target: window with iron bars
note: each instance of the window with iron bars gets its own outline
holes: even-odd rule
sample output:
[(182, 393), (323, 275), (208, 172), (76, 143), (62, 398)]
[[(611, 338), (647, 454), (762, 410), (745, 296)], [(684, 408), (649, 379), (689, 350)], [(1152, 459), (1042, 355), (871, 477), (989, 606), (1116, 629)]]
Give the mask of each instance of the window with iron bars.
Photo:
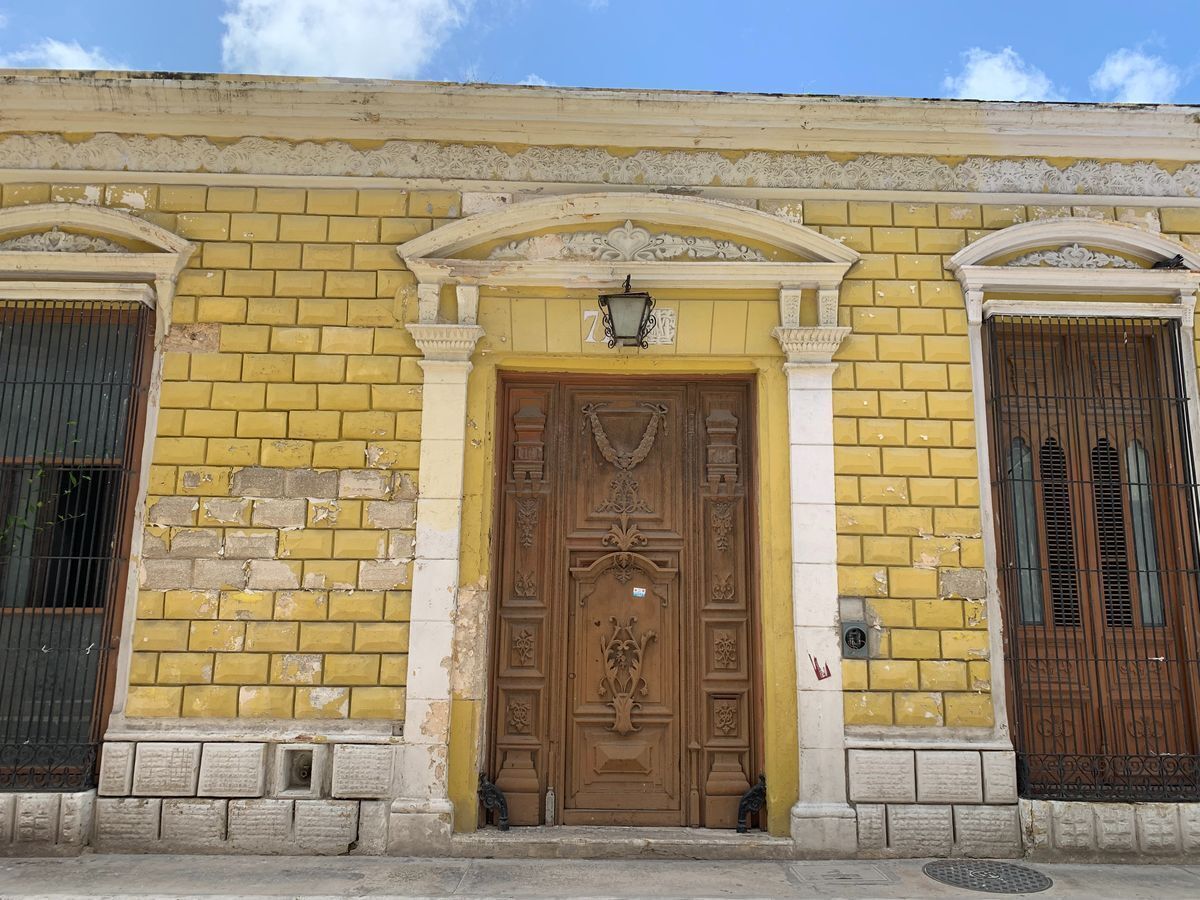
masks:
[(1033, 798), (1118, 801), (1200, 800), (1200, 743), (1196, 703), (1200, 695), (1195, 476), (1179, 345), (1179, 322), (1154, 319), (996, 316), (984, 323), (993, 484), (1010, 711), (1022, 795)]
[(137, 478), (139, 436), (144, 410), (154, 312), (144, 305), (44, 300), (0, 302), (0, 789), (76, 790), (94, 785), (97, 750), (111, 693), (112, 666), (128, 559), (132, 496)]

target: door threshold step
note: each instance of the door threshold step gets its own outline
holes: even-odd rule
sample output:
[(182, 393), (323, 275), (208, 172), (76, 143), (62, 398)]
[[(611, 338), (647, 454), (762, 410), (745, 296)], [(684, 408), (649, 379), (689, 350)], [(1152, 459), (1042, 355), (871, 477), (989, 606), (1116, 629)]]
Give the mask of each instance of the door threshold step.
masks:
[(733, 830), (674, 827), (560, 826), (513, 827), (505, 833), (494, 827), (486, 827), (474, 832), (452, 835), (451, 856), (470, 858), (724, 860), (795, 859), (795, 846), (790, 838), (775, 837), (759, 830), (740, 835)]

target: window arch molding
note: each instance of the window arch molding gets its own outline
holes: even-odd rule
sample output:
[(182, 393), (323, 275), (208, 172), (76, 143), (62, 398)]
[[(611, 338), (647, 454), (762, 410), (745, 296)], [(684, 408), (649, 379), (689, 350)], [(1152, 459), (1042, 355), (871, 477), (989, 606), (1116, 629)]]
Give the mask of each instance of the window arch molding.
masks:
[[(196, 246), (162, 227), (120, 211), (79, 203), (52, 203), (12, 207), (0, 210), (0, 291), (7, 296), (48, 296), (48, 292), (62, 299), (85, 295), (94, 299), (128, 300), (133, 294), (156, 310), (156, 345), (165, 337), (170, 325), (176, 281)], [(139, 292), (134, 286), (144, 286)]]

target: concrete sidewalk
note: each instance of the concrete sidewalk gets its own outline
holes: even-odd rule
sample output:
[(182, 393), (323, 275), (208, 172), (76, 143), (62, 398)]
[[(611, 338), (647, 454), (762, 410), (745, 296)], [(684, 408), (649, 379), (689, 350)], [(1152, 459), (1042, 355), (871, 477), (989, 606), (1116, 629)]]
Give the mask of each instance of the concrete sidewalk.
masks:
[[(216, 897), (579, 898), (723, 898), (729, 900), (756, 898), (980, 898), (999, 895), (975, 893), (939, 884), (922, 874), (922, 861), (730, 862), (619, 860), (592, 861), (273, 857), (130, 856), (105, 854), (66, 859), (0, 859), (0, 897)], [(1048, 898), (1122, 898), (1126, 900), (1200, 897), (1200, 866), (1154, 865), (1041, 864), (1033, 866), (1055, 880), (1051, 890), (1032, 896)]]

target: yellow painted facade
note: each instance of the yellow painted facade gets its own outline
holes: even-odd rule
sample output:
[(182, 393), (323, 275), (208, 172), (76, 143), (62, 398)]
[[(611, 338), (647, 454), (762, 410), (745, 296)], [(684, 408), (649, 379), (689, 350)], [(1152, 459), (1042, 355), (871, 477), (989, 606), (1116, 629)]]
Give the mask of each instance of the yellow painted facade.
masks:
[[(0, 208), (84, 203), (133, 215), (195, 244), (174, 289), (170, 331), (164, 338), (143, 523), (141, 577), (117, 711), (146, 729), (210, 729), (203, 734), (267, 733), (324, 741), (341, 728), (397, 747), (448, 719), (448, 741), (436, 775), (447, 783), (455, 831), (478, 826), (477, 779), (486, 750), (489, 605), (457, 608), (449, 704), (407, 722), (414, 573), (422, 481), (423, 353), (407, 327), (419, 321), (418, 280), (397, 247), (479, 211), (550, 194), (594, 190), (531, 168), (523, 183), (451, 172), (417, 178), (341, 174), (332, 163), (318, 174), (193, 171), (0, 171)], [(996, 676), (1001, 666), (986, 542), (975, 389), (967, 303), (948, 259), (981, 237), (1023, 222), (1083, 218), (1147, 228), (1186, 247), (1200, 248), (1200, 207), (1189, 198), (1048, 194), (1042, 203), (1028, 191), (776, 187), (699, 175), (692, 191), (802, 226), (859, 253), (837, 291), (837, 325), (851, 329), (833, 356), (832, 395), (837, 594), (860, 605), (869, 631), (869, 658), (828, 660), (840, 672), (846, 747), (977, 745), (999, 753), (1008, 737)], [(674, 340), (642, 350), (610, 350), (598, 336), (594, 285), (521, 286), (482, 284), (467, 387), (458, 585), (486, 596), (493, 570), (497, 383), (501, 372), (704, 375), (750, 373), (757, 389), (758, 561), (768, 826), (776, 837), (792, 832), (791, 809), (804, 798), (804, 708), (796, 699), (811, 662), (798, 657), (794, 605), (788, 373), (775, 329), (782, 325), (779, 290), (675, 285), (652, 293), (678, 322)], [(533, 230), (465, 245), (455, 257), (481, 264), (512, 239), (619, 227), (626, 217), (585, 218), (563, 229), (548, 221)], [(675, 223), (673, 234), (732, 242), (772, 263), (794, 263), (804, 255), (740, 233)], [(560, 145), (558, 151), (633, 157), (688, 152), (646, 137), (640, 143)], [(1091, 159), (1048, 150), (1037, 158), (1061, 173)], [(804, 284), (799, 324), (818, 323), (818, 290)], [(455, 289), (442, 286), (437, 320), (457, 323)], [(719, 150), (731, 166), (767, 152), (747, 144)], [(342, 136), (346, 153), (371, 154), (379, 144), (357, 133)], [(480, 141), (490, 153), (512, 156), (521, 149), (495, 137)], [(634, 174), (623, 191), (659, 190)], [(829, 149), (834, 163), (855, 158), (841, 146)], [(1150, 163), (1173, 172), (1181, 163), (1167, 157)], [(631, 224), (654, 231), (653, 219), (631, 217)], [(233, 138), (213, 131), (212, 147)]]

